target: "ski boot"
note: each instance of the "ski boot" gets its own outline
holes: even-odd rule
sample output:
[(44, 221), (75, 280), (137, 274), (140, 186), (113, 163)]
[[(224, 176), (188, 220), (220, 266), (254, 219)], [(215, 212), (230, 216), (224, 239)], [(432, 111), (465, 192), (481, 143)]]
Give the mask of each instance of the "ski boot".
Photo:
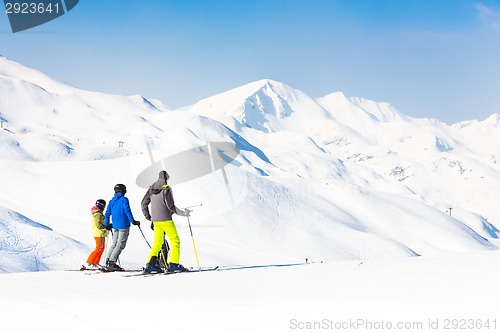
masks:
[(181, 272), (185, 272), (189, 270), (180, 264), (176, 263), (169, 263), (168, 266), (168, 272), (173, 273)]
[(105, 270), (109, 272), (119, 271), (123, 271), (124, 269), (122, 268), (114, 262), (113, 261), (109, 261), (107, 266), (106, 266)]
[(163, 273), (163, 271), (160, 266), (156, 264), (156, 265), (148, 263), (147, 262), (144, 272), (150, 274)]
[(150, 274), (153, 273), (163, 273), (163, 272), (162, 268), (158, 265), (158, 260), (157, 256), (153, 256), (150, 260), (148, 264), (147, 262), (145, 269), (144, 268), (144, 273)]

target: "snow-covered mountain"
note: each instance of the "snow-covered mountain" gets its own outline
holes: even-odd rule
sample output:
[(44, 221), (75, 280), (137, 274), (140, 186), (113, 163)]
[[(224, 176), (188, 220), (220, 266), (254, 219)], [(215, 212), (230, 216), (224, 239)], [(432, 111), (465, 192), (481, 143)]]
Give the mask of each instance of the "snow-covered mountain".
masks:
[[(476, 213), (492, 221), (499, 221), (496, 206), (498, 201), (500, 137), (499, 115), (495, 114), (483, 121), (463, 122), (449, 126), (435, 119), (416, 119), (403, 115), (388, 103), (379, 103), (359, 98), (349, 98), (339, 92), (315, 99), (300, 91), (271, 80), (263, 80), (202, 100), (189, 110), (219, 120), (246, 138), (265, 152), (273, 166), (286, 172), (314, 182), (329, 184), (334, 180), (353, 185), (373, 193), (382, 192), (410, 197), (443, 211), (450, 209), (458, 216), (466, 211)], [(482, 235), (490, 235), (481, 228), (473, 228)], [(275, 174), (272, 169), (263, 169), (268, 174)], [(483, 223), (473, 222), (478, 227)]]
[[(319, 261), (398, 257), (496, 249), (500, 214), (496, 208), (500, 197), (500, 138), (499, 115), (494, 115), (484, 121), (470, 121), (449, 126), (437, 120), (410, 118), (389, 105), (360, 98), (349, 98), (339, 91), (317, 99), (277, 81), (262, 80), (207, 98), (181, 110), (170, 110), (157, 101), (138, 96), (124, 97), (86, 91), (72, 87), (4, 58), (0, 58), (0, 164), (2, 240), (12, 238), (14, 227), (23, 221), (30, 221), (72, 247), (72, 252), (62, 250), (40, 264), (29, 267), (5, 263), (0, 272), (63, 268), (83, 262), (92, 244), (89, 226), (89, 208), (97, 198), (110, 199), (114, 183), (126, 183), (136, 218), (141, 219), (140, 204), (144, 189), (136, 183), (137, 177), (155, 161), (172, 171), (172, 159), (178, 154), (214, 142), (231, 142), (240, 153), (222, 169), (175, 185), (175, 173), (171, 175), (179, 207), (202, 203), (193, 213), (192, 221), (201, 257), (205, 264), (255, 264), (302, 261), (306, 258)], [(128, 266), (142, 266), (147, 253), (142, 236), (135, 231), (122, 258)], [(195, 264), (185, 222), (178, 217), (183, 243), (182, 258), (187, 265)], [(13, 246), (0, 246), (0, 253), (11, 262), (27, 262)], [(31, 246), (28, 251), (33, 257), (45, 251), (44, 247)], [(186, 169), (198, 167), (185, 159)]]
[[(74, 88), (57, 81), (35, 70), (27, 68), (4, 58), (0, 58), (0, 117), (3, 129), (0, 133), (2, 145), (0, 157), (4, 159), (43, 161), (64, 159), (68, 158), (89, 159), (109, 158), (136, 154), (142, 149), (143, 139), (139, 142), (134, 138), (142, 136), (144, 131), (153, 134), (159, 130), (147, 119), (148, 115), (167, 110), (161, 103), (148, 100), (140, 96), (113, 96)], [(120, 141), (124, 142), (123, 149), (119, 149)]]

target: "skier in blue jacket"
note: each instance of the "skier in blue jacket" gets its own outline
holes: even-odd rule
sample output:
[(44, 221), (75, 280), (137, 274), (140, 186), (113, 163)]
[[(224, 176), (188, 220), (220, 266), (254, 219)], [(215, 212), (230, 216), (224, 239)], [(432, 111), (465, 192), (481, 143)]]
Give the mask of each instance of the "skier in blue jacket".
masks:
[(126, 186), (122, 184), (117, 184), (114, 188), (115, 193), (114, 197), (110, 200), (104, 217), (105, 221), (105, 226), (107, 230), (113, 229), (113, 242), (108, 253), (106, 263), (106, 269), (109, 271), (119, 271), (123, 270), (117, 263), (119, 256), (126, 245), (130, 230), (130, 225), (140, 225), (140, 221), (135, 221), (131, 211), (128, 198), (125, 197), (126, 192)]

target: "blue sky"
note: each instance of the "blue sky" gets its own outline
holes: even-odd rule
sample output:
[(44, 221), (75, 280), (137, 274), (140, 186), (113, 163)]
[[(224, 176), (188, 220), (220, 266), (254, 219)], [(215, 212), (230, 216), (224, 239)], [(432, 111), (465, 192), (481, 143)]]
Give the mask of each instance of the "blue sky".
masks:
[(449, 123), (470, 119), (484, 119), (494, 113), (500, 113), (500, 0), (218, 0), (82, 0), (70, 13), (39, 27), (13, 35), (6, 14), (0, 12), (0, 55), (42, 71), (68, 84), (85, 89), (125, 95), (139, 94), (160, 100), (172, 108), (188, 105), (208, 96), (260, 79), (267, 78), (283, 82), (314, 97), (341, 90), (347, 95), (388, 102), (409, 116), (436, 118)]

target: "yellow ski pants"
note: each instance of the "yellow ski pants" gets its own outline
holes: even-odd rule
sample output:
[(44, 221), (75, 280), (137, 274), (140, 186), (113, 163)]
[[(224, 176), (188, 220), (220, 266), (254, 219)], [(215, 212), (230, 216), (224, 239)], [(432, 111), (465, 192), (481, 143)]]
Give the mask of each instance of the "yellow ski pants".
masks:
[(154, 221), (154, 240), (151, 249), (148, 261), (146, 262), (150, 262), (150, 260), (153, 256), (157, 256), (162, 247), (164, 240), (164, 233), (166, 234), (170, 245), (169, 262), (170, 263), (178, 264), (180, 257), (180, 240), (173, 220), (169, 220), (167, 221)]

